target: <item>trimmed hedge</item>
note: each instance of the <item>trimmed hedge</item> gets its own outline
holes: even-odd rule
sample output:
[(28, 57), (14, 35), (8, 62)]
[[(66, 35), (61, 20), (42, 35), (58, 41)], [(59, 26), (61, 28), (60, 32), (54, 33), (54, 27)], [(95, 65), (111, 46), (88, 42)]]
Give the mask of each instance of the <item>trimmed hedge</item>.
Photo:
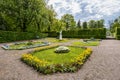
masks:
[[(106, 37), (106, 28), (99, 28), (95, 29), (87, 29), (75, 30), (63, 31), (62, 33), (64, 38), (91, 38), (92, 37), (100, 39), (105, 39)], [(59, 33), (55, 32), (50, 32), (49, 35), (49, 37), (58, 37), (59, 35)], [(53, 34), (54, 34), (54, 35), (53, 36)]]
[(76, 31), (63, 31), (63, 37), (74, 38), (91, 38), (92, 37), (100, 39), (105, 39), (106, 37), (106, 29), (105, 28), (101, 28), (99, 29), (84, 29)]
[(116, 28), (116, 39), (119, 40), (120, 40), (120, 28)]
[(48, 37), (58, 37), (59, 35), (59, 33), (54, 31), (50, 32), (44, 32), (48, 34)]
[(5, 31), (0, 31), (0, 43), (5, 42), (17, 41), (24, 40), (29, 40), (34, 39), (47, 37), (47, 34), (40, 33), (36, 33), (24, 32), (19, 32)]

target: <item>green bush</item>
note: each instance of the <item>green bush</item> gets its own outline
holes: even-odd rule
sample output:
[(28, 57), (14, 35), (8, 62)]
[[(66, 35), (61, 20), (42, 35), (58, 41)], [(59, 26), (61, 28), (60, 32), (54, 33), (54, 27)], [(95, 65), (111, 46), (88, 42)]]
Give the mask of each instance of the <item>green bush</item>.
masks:
[(120, 35), (117, 35), (116, 38), (118, 40), (120, 40)]
[(116, 28), (116, 39), (119, 40), (120, 40), (120, 28)]
[(101, 39), (105, 39), (106, 37), (106, 29), (104, 28), (100, 28), (98, 29), (83, 29), (75, 31), (76, 30), (70, 31), (63, 31), (63, 37), (70, 38), (91, 38), (92, 37)]
[(48, 37), (58, 37), (59, 35), (59, 33), (54, 31), (52, 32), (44, 32), (48, 34)]
[[(91, 38), (92, 37), (100, 39), (105, 39), (106, 37), (106, 28), (97, 28), (95, 29), (85, 29), (75, 30), (63, 31), (62, 33), (64, 38), (84, 38), (82, 39), (87, 38)], [(50, 35), (47, 36), (52, 37), (58, 37), (59, 35), (59, 33), (57, 32), (46, 32)]]
[(43, 38), (47, 36), (47, 34), (40, 33), (36, 33), (24, 32), (19, 32), (5, 31), (0, 31), (0, 42), (9, 42), (13, 41), (26, 40), (36, 39), (37, 37), (35, 36), (39, 36), (39, 38)]
[(67, 47), (63, 46), (59, 46), (59, 47), (55, 49), (55, 53), (67, 53), (71, 50)]

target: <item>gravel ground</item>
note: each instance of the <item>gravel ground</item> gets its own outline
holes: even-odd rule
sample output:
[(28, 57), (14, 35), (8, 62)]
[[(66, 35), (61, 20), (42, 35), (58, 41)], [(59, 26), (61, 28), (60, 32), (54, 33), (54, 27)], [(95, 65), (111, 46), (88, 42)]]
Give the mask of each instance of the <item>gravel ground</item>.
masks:
[[(120, 41), (116, 40), (103, 40), (100, 45), (100, 46), (95, 47), (91, 47), (93, 48), (93, 53), (90, 58), (83, 66), (78, 72), (74, 73), (62, 73), (64, 74), (59, 73), (51, 75), (43, 75), (37, 72), (32, 68), (28, 66), (20, 61), (21, 54), (25, 53), (29, 51), (31, 51), (31, 49), (25, 50), (20, 50), (22, 51), (16, 50), (12, 50), (10, 51), (6, 50), (6, 51), (0, 48), (0, 80), (120, 80)], [(0, 47), (2, 45), (1, 43)]]

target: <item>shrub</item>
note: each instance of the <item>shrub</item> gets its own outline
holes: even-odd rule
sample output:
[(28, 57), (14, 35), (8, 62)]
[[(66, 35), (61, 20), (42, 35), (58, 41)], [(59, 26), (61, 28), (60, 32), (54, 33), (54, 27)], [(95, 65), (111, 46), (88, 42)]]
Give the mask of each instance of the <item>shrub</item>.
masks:
[[(87, 29), (73, 30), (63, 31), (62, 33), (64, 38), (91, 38), (92, 37), (100, 39), (105, 39), (106, 37), (106, 28), (98, 28), (94, 29)], [(59, 33), (55, 32), (48, 32), (50, 38), (51, 37), (58, 37), (59, 35)]]
[(58, 46), (60, 47), (56, 48), (55, 53), (67, 53), (71, 50), (67, 47), (63, 46)]
[(76, 30), (67, 31), (63, 31), (63, 37), (72, 38), (91, 38), (92, 37), (102, 39), (106, 38), (106, 29), (104, 28), (100, 28), (96, 29), (81, 29), (76, 31)]
[(120, 40), (120, 35), (116, 35), (116, 39), (119, 40)]
[(91, 54), (92, 52), (91, 48), (87, 48), (85, 51), (78, 56), (73, 59), (71, 59), (71, 63), (66, 63), (62, 64), (58, 63), (60, 64), (54, 64), (44, 60), (39, 59), (31, 54), (23, 54), (21, 60), (25, 63), (31, 66), (37, 70), (38, 71), (44, 74), (51, 74), (52, 73), (63, 72), (61, 73), (66, 72), (74, 72), (78, 70), (84, 63)]
[(5, 31), (0, 31), (0, 42), (9, 42), (13, 41), (26, 40), (36, 39), (36, 35), (40, 36), (38, 37), (41, 38), (47, 37), (47, 34), (40, 33), (36, 33), (24, 32), (19, 32)]
[(119, 40), (120, 40), (120, 28), (116, 28), (116, 39)]
[(33, 45), (33, 43), (34, 42), (30, 41), (26, 44), (29, 45)]
[(48, 34), (48, 37), (58, 37), (59, 35), (59, 33), (54, 31), (50, 32), (44, 32)]
[(81, 64), (82, 66), (84, 62), (85, 62), (92, 52), (92, 49), (91, 48), (87, 48), (83, 53), (76, 57), (77, 58), (72, 59), (72, 64), (77, 67), (80, 68), (81, 66)]

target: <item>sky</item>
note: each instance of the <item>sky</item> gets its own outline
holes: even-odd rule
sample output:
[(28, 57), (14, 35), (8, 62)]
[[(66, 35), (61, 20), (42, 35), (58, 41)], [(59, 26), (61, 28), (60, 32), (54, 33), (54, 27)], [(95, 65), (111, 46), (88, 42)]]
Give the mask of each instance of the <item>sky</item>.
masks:
[(49, 0), (48, 3), (48, 5), (52, 5), (55, 11), (58, 14), (57, 17), (58, 18), (60, 19), (61, 17), (62, 16), (67, 13), (72, 14), (75, 18), (76, 21), (80, 20), (79, 19), (83, 22), (84, 21), (88, 21), (92, 19), (92, 20), (96, 20), (103, 19), (105, 20), (105, 24), (108, 28), (108, 21), (109, 21), (113, 20), (119, 16), (120, 16), (120, 0)]

